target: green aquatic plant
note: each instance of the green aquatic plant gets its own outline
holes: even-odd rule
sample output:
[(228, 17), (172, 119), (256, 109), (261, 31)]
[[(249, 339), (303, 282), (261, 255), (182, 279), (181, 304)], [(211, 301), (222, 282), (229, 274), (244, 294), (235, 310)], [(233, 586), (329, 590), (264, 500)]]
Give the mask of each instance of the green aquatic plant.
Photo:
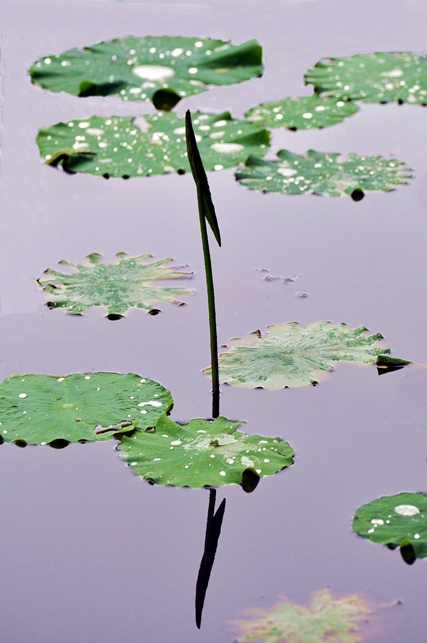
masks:
[(305, 83), (313, 85), (316, 92), (324, 96), (347, 100), (360, 100), (373, 103), (397, 102), (402, 103), (427, 105), (427, 62), (425, 57), (408, 52), (389, 53), (383, 52), (378, 52), (367, 55), (357, 54), (343, 58), (326, 58), (317, 62), (314, 67), (305, 73)]
[(64, 260), (59, 263), (73, 269), (73, 273), (64, 273), (49, 268), (43, 273), (47, 276), (36, 281), (43, 288), (48, 300), (46, 305), (51, 309), (62, 308), (69, 314), (81, 314), (90, 307), (97, 306), (106, 308), (108, 319), (119, 319), (132, 307), (140, 308), (149, 313), (158, 312), (152, 304), (162, 302), (183, 305), (175, 296), (186, 294), (194, 292), (187, 288), (156, 286), (152, 282), (192, 278), (192, 273), (182, 271), (183, 266), (166, 266), (173, 260), (169, 258), (150, 262), (152, 255), (146, 254), (134, 257), (129, 256), (124, 253), (117, 253), (117, 262), (108, 264), (101, 262), (101, 256), (97, 253), (88, 254), (88, 264), (74, 264)]
[(56, 92), (64, 91), (76, 96), (103, 96), (116, 95), (125, 101), (152, 101), (156, 109), (171, 110), (182, 98), (202, 93), (210, 85), (228, 85), (251, 79), (262, 74), (262, 48), (256, 40), (249, 40), (237, 46), (225, 41), (206, 38), (171, 36), (147, 36), (119, 38), (78, 49), (74, 48), (57, 55), (45, 56), (33, 64), (29, 71), (33, 83)]
[(305, 156), (299, 156), (287, 150), (281, 150), (277, 153), (278, 161), (267, 161), (252, 155), (248, 157), (244, 167), (236, 171), (236, 179), (245, 187), (266, 192), (277, 192), (283, 194), (314, 194), (332, 197), (350, 196), (356, 201), (360, 201), (366, 192), (387, 192), (407, 183), (408, 179), (412, 178), (412, 171), (403, 163), (393, 158), (385, 159), (379, 156), (362, 156), (352, 153), (345, 157), (337, 153), (323, 153), (310, 149)]
[(0, 435), (4, 441), (41, 445), (60, 443), (64, 444), (82, 441), (102, 441), (136, 429), (143, 430), (155, 426), (159, 417), (173, 409), (173, 400), (170, 391), (157, 382), (133, 373), (124, 374), (105, 372), (75, 373), (62, 376), (55, 376), (39, 374), (24, 374), (8, 376), (0, 385)]
[[(185, 121), (174, 113), (160, 113), (137, 118), (125, 116), (102, 117), (98, 116), (56, 124), (39, 130), (36, 141), (42, 158), (47, 165), (60, 166), (69, 173), (84, 172), (100, 176), (125, 178), (163, 174), (174, 172), (183, 173), (190, 170), (185, 139)], [(233, 119), (229, 112), (213, 115), (196, 112), (194, 116), (195, 134), (206, 169), (216, 171), (233, 167), (246, 160), (249, 154), (264, 155), (268, 148), (270, 137), (268, 130), (243, 120)]]
[[(359, 365), (386, 365), (390, 367), (402, 367), (410, 362), (389, 356), (390, 350), (381, 343), (383, 337), (380, 333), (369, 335), (366, 327), (353, 328), (344, 323), (314, 322), (304, 327), (295, 322), (267, 326), (263, 335), (258, 329), (242, 338), (231, 339), (228, 344), (230, 350), (219, 355), (219, 372), (220, 382), (239, 387), (277, 390), (283, 388), (313, 385), (325, 380), (338, 362), (347, 362)], [(212, 370), (208, 368), (204, 372), (209, 376)]]
[(240, 628), (243, 634), (237, 638), (237, 643), (246, 643), (258, 641), (265, 643), (336, 643), (357, 643), (362, 640), (360, 629), (361, 624), (365, 623), (374, 610), (374, 606), (366, 602), (361, 596), (356, 594), (334, 599), (329, 588), (325, 588), (314, 592), (311, 604), (307, 607), (290, 602), (284, 597), (270, 609), (256, 609), (248, 610), (249, 619), (237, 621), (236, 625)]
[(334, 98), (323, 98), (315, 94), (311, 96), (295, 97), (286, 97), (277, 101), (263, 102), (247, 111), (244, 116), (250, 121), (266, 127), (277, 128), (286, 128), (294, 131), (328, 127), (338, 124), (345, 118), (356, 113), (359, 109), (355, 103)]
[(159, 419), (153, 432), (144, 432), (138, 431), (130, 437), (122, 436), (119, 447), (120, 455), (137, 475), (154, 483), (196, 488), (201, 487), (217, 487), (229, 484), (241, 484), (244, 489), (248, 479), (265, 477), (273, 474), (292, 464), (294, 452), (288, 443), (276, 438), (257, 435), (248, 435), (236, 430), (242, 422), (232, 422), (220, 416), (212, 420), (194, 419), (183, 425), (176, 423), (163, 414)]
[(352, 528), (357, 534), (378, 544), (386, 545), (390, 548), (400, 548), (403, 559), (410, 564), (414, 562), (416, 558), (427, 558), (427, 495), (423, 493), (410, 493), (406, 492), (390, 496), (385, 496), (359, 507), (354, 516)]

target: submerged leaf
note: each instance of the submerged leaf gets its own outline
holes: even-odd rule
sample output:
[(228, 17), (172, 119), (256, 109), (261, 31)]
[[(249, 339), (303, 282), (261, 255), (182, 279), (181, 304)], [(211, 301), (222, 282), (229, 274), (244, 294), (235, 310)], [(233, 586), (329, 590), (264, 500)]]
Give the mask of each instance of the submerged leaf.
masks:
[[(190, 170), (187, 154), (185, 134), (185, 120), (172, 113), (161, 113), (140, 118), (115, 116), (109, 117), (93, 116), (86, 119), (61, 123), (39, 130), (37, 140), (41, 156), (47, 164), (55, 166), (61, 164), (65, 170), (72, 173), (83, 172), (106, 177), (123, 177), (155, 175), (173, 172), (183, 173)], [(229, 112), (213, 115), (196, 112), (193, 116), (193, 126), (205, 170), (221, 170), (245, 161), (249, 154), (264, 155), (269, 145), (269, 132), (244, 120), (233, 120)]]
[(310, 607), (304, 606), (290, 602), (284, 597), (270, 609), (262, 610), (249, 610), (248, 613), (254, 615), (251, 620), (240, 621), (236, 622), (244, 634), (237, 639), (237, 643), (248, 643), (252, 641), (261, 641), (265, 643), (282, 643), (286, 642), (299, 643), (356, 643), (362, 640), (359, 625), (366, 621), (367, 616), (372, 613), (373, 606), (366, 603), (362, 597), (356, 594), (336, 599), (332, 597), (329, 587), (315, 592)]
[(410, 546), (417, 558), (427, 558), (427, 495), (422, 493), (401, 493), (396, 495), (382, 497), (358, 508), (353, 519), (353, 530), (361, 536), (379, 544), (406, 549)]
[(345, 118), (357, 112), (358, 108), (353, 102), (340, 100), (333, 98), (322, 98), (315, 94), (308, 97), (286, 97), (278, 101), (266, 102), (250, 109), (245, 115), (247, 119), (267, 127), (277, 128), (281, 127), (293, 130), (300, 129), (304, 130), (327, 127), (339, 123)]
[(138, 431), (130, 437), (124, 436), (118, 448), (121, 452), (121, 456), (138, 476), (158, 484), (167, 484), (177, 486), (201, 487), (205, 486), (214, 487), (233, 483), (242, 484), (242, 478), (245, 471), (250, 470), (254, 476), (264, 477), (275, 473), (292, 464), (294, 452), (290, 445), (279, 438), (265, 437), (258, 435), (247, 435), (235, 430), (243, 422), (232, 422), (223, 417), (219, 417), (214, 420), (194, 419), (183, 425), (177, 424), (165, 415), (160, 417), (154, 432), (145, 433)]
[(59, 55), (46, 56), (35, 62), (29, 71), (33, 83), (54, 91), (64, 91), (77, 96), (106, 95), (117, 95), (124, 101), (152, 101), (157, 109), (170, 110), (184, 97), (198, 94), (206, 90), (207, 85), (228, 85), (247, 80), (262, 73), (262, 49), (256, 40), (249, 40), (238, 46), (219, 40), (174, 36), (147, 36), (139, 38), (130, 37), (101, 42), (82, 49), (71, 49)]
[[(262, 388), (277, 390), (282, 388), (312, 385), (326, 379), (337, 362), (349, 362), (361, 365), (376, 364), (377, 359), (391, 351), (379, 342), (383, 339), (382, 334), (368, 335), (366, 327), (353, 328), (344, 323), (315, 322), (304, 327), (295, 322), (267, 326), (264, 336), (258, 330), (242, 338), (229, 340), (230, 350), (219, 355), (220, 382), (235, 386), (249, 388)], [(210, 375), (210, 367), (204, 372)]]
[(171, 393), (157, 382), (132, 373), (123, 374), (106, 372), (74, 373), (62, 377), (39, 374), (14, 375), (7, 378), (0, 384), (0, 435), (7, 442), (24, 442), (30, 444), (48, 444), (56, 441), (75, 442), (83, 440), (105, 440), (114, 437), (119, 433), (130, 431), (136, 428), (144, 430), (155, 425), (159, 416), (170, 411), (173, 405)]
[(361, 200), (367, 191), (385, 192), (393, 190), (396, 186), (406, 184), (408, 179), (412, 177), (411, 170), (403, 163), (393, 158), (388, 160), (378, 156), (362, 156), (352, 153), (343, 158), (339, 153), (325, 153), (309, 150), (306, 157), (294, 154), (286, 150), (280, 150), (277, 154), (279, 161), (267, 161), (251, 155), (246, 162), (246, 166), (236, 172), (236, 179), (244, 186), (266, 192), (278, 192), (284, 194), (307, 194), (312, 193), (324, 196), (337, 197), (349, 195), (356, 201)]
[(378, 52), (368, 55), (358, 54), (344, 58), (328, 58), (318, 61), (314, 67), (305, 73), (305, 83), (314, 85), (315, 91), (323, 95), (353, 100), (361, 100), (374, 103), (395, 102), (427, 105), (427, 62), (425, 57), (408, 52), (391, 53)]
[(100, 255), (94, 252), (88, 256), (89, 264), (75, 264), (65, 261), (59, 262), (74, 269), (73, 273), (62, 273), (49, 268), (44, 272), (48, 276), (37, 281), (48, 297), (48, 308), (64, 308), (68, 314), (81, 314), (87, 309), (94, 306), (101, 306), (107, 309), (107, 316), (111, 316), (115, 319), (122, 316), (132, 307), (141, 308), (148, 312), (155, 310), (152, 304), (156, 302), (164, 302), (182, 305), (182, 302), (175, 299), (176, 295), (193, 293), (191, 289), (159, 286), (151, 285), (155, 281), (189, 278), (193, 274), (180, 271), (182, 267), (164, 266), (173, 260), (169, 258), (146, 263), (152, 255), (147, 254), (131, 258), (124, 253), (117, 253), (118, 261), (112, 264), (100, 263)]

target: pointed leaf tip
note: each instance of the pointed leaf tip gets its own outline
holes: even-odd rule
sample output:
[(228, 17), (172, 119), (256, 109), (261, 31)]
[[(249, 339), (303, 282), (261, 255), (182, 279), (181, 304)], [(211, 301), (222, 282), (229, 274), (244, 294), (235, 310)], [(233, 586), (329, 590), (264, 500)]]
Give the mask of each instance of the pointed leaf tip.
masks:
[(188, 109), (185, 116), (185, 122), (187, 150), (188, 158), (197, 190), (199, 207), (210, 227), (219, 246), (221, 246), (221, 239), (219, 227), (214, 207), (206, 174), (198, 148), (192, 124), (191, 113)]

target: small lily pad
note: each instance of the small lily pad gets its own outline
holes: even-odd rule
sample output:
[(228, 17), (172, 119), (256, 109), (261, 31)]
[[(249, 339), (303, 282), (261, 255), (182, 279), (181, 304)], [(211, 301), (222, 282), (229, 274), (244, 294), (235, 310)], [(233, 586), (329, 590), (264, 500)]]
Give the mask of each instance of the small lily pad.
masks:
[(76, 96), (101, 96), (116, 95), (125, 101), (152, 101), (157, 109), (170, 110), (184, 97), (195, 95), (205, 91), (208, 85), (228, 85), (240, 82), (262, 74), (262, 48), (256, 40), (249, 40), (236, 47), (229, 42), (207, 38), (168, 36), (146, 36), (139, 38), (135, 37), (117, 38), (110, 41), (104, 41), (82, 49), (71, 49), (59, 55), (46, 56), (35, 62), (29, 71), (33, 83), (56, 92), (65, 91)]
[(140, 429), (144, 430), (155, 425), (160, 415), (169, 412), (173, 405), (171, 393), (159, 383), (132, 373), (123, 374), (106, 372), (74, 373), (62, 377), (39, 374), (11, 375), (0, 384), (0, 434), (4, 441), (43, 445), (47, 443), (88, 441), (109, 439), (120, 433)]
[(305, 83), (314, 85), (316, 92), (326, 96), (342, 99), (357, 100), (374, 103), (394, 102), (427, 105), (427, 62), (425, 57), (408, 52), (391, 53), (378, 52), (368, 55), (358, 54), (343, 58), (328, 58), (318, 61), (314, 67), (305, 73)]
[(417, 558), (427, 558), (427, 495), (422, 493), (401, 493), (396, 495), (382, 497), (358, 508), (353, 519), (353, 530), (358, 534), (376, 543), (394, 548), (399, 547), (403, 550), (411, 548)]
[(245, 115), (248, 120), (259, 124), (265, 127), (277, 128), (281, 127), (293, 130), (304, 130), (327, 127), (339, 123), (345, 118), (357, 112), (359, 108), (352, 102), (334, 98), (322, 98), (315, 94), (308, 97), (286, 97), (278, 101), (266, 102), (250, 109)]
[[(369, 335), (366, 327), (353, 328), (344, 323), (316, 322), (303, 327), (296, 322), (282, 324), (267, 326), (267, 331), (263, 334), (258, 330), (242, 338), (233, 339), (229, 341), (230, 350), (219, 355), (219, 373), (221, 382), (234, 386), (248, 388), (263, 388), (274, 390), (283, 388), (313, 385), (326, 379), (337, 362), (347, 362), (363, 365), (375, 364), (391, 351), (380, 343), (383, 338), (381, 334)], [(405, 360), (393, 359), (395, 363), (402, 366), (410, 363)], [(203, 372), (210, 376), (210, 367)]]
[(393, 190), (396, 186), (406, 184), (408, 179), (412, 177), (412, 171), (403, 163), (395, 159), (385, 159), (379, 156), (362, 156), (352, 153), (345, 157), (337, 153), (325, 153), (309, 150), (306, 156), (299, 156), (287, 150), (280, 150), (277, 154), (279, 161), (267, 161), (251, 155), (246, 162), (246, 166), (236, 172), (236, 178), (243, 186), (265, 192), (277, 192), (283, 194), (314, 194), (333, 197), (349, 195), (356, 201), (361, 200), (366, 192), (385, 192)]
[(258, 609), (248, 610), (248, 614), (253, 615), (251, 619), (235, 622), (243, 632), (242, 636), (237, 639), (237, 643), (248, 643), (254, 641), (262, 641), (266, 643), (283, 643), (287, 641), (297, 643), (357, 643), (362, 640), (360, 633), (360, 624), (366, 622), (368, 616), (372, 614), (374, 606), (369, 604), (360, 596), (356, 594), (333, 599), (329, 587), (315, 592), (310, 607), (290, 602), (284, 597), (270, 609)]
[[(83, 172), (106, 177), (132, 177), (191, 171), (187, 156), (185, 133), (185, 121), (174, 114), (164, 112), (139, 118), (115, 116), (109, 117), (92, 116), (86, 119), (60, 123), (40, 130), (37, 137), (40, 154), (46, 163), (54, 166), (61, 165), (68, 173)], [(213, 115), (196, 112), (193, 117), (193, 124), (200, 153), (206, 170), (221, 170), (245, 161), (250, 154), (264, 155), (269, 145), (270, 136), (268, 131), (246, 121), (232, 119), (229, 112)]]
[(93, 253), (88, 256), (89, 264), (74, 264), (64, 260), (59, 262), (74, 269), (73, 273), (64, 273), (48, 268), (44, 274), (48, 276), (37, 281), (45, 292), (48, 299), (47, 306), (52, 309), (63, 307), (68, 314), (81, 314), (90, 307), (99, 306), (106, 308), (108, 317), (115, 319), (122, 316), (132, 307), (140, 308), (149, 313), (155, 310), (153, 302), (163, 302), (181, 305), (184, 303), (174, 298), (178, 295), (191, 294), (192, 290), (185, 288), (154, 286), (153, 282), (164, 280), (172, 280), (190, 278), (192, 273), (182, 272), (181, 267), (164, 266), (173, 259), (168, 258), (147, 263), (153, 255), (146, 254), (135, 257), (128, 256), (124, 253), (117, 253), (118, 262), (110, 264), (101, 263), (99, 253)]
[(294, 452), (290, 445), (279, 438), (265, 437), (258, 435), (247, 435), (235, 430), (243, 422), (232, 422), (223, 417), (219, 417), (214, 420), (194, 419), (183, 425), (177, 424), (165, 415), (160, 417), (154, 432), (136, 432), (131, 437), (123, 436), (118, 447), (121, 456), (138, 476), (157, 484), (167, 484), (175, 486), (187, 486), (197, 488), (206, 486), (213, 487), (234, 483), (241, 484), (245, 472), (249, 471), (260, 477), (271, 475), (292, 464)]

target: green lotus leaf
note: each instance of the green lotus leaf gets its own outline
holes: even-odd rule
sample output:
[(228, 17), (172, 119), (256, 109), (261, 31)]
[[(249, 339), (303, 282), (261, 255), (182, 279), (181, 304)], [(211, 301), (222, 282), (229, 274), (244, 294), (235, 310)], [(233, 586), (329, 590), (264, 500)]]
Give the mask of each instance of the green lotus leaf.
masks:
[(328, 58), (318, 61), (313, 68), (307, 71), (305, 75), (305, 83), (314, 85), (315, 91), (325, 96), (376, 103), (393, 102), (427, 105), (427, 62), (425, 57), (408, 52), (391, 53), (377, 52), (369, 55), (356, 54), (345, 58)]
[(266, 643), (282, 643), (286, 641), (297, 643), (356, 643), (362, 640), (359, 625), (366, 621), (368, 616), (372, 614), (374, 606), (369, 604), (360, 596), (356, 594), (334, 599), (328, 587), (315, 592), (310, 606), (306, 607), (299, 604), (291, 603), (284, 597), (270, 609), (252, 609), (247, 612), (253, 618), (235, 622), (244, 634), (237, 639), (237, 643), (248, 643), (254, 641), (262, 641)]
[[(61, 164), (67, 172), (83, 172), (106, 177), (131, 177), (190, 171), (187, 155), (185, 132), (185, 121), (172, 113), (163, 112), (141, 118), (113, 116), (109, 117), (92, 116), (86, 119), (61, 123), (39, 130), (37, 138), (40, 154), (47, 164), (55, 166)], [(213, 115), (196, 112), (193, 116), (193, 124), (200, 153), (206, 170), (219, 170), (236, 166), (239, 162), (244, 162), (250, 154), (264, 155), (269, 145), (269, 132), (244, 120), (233, 120), (229, 112)]]
[(173, 405), (172, 393), (157, 382), (132, 373), (123, 374), (106, 372), (74, 373), (62, 377), (39, 374), (11, 375), (0, 384), (0, 434), (4, 441), (43, 445), (49, 443), (106, 440), (118, 434), (139, 428), (143, 430), (155, 426), (159, 416), (170, 411)]
[[(230, 350), (219, 355), (219, 374), (221, 383), (226, 383), (233, 386), (249, 388), (263, 388), (274, 390), (283, 388), (313, 385), (326, 379), (337, 362), (347, 362), (363, 365), (375, 364), (391, 351), (380, 343), (383, 338), (381, 334), (369, 335), (365, 327), (353, 328), (344, 323), (314, 322), (304, 327), (295, 322), (267, 326), (267, 331), (263, 334), (258, 330), (242, 338), (233, 339), (229, 341)], [(407, 365), (411, 362), (394, 358), (395, 367)], [(210, 376), (211, 371), (208, 367), (204, 372)]]
[(345, 118), (357, 112), (358, 108), (353, 102), (338, 100), (334, 98), (322, 98), (315, 94), (308, 97), (286, 97), (281, 100), (262, 103), (246, 112), (245, 116), (249, 121), (257, 123), (265, 127), (279, 128), (280, 127), (295, 130), (300, 129), (304, 130), (327, 127), (339, 123)]
[(110, 264), (101, 263), (99, 253), (93, 253), (88, 256), (89, 264), (74, 264), (64, 260), (59, 262), (74, 269), (73, 273), (64, 273), (48, 268), (44, 273), (48, 277), (39, 279), (38, 283), (43, 289), (48, 299), (47, 304), (49, 308), (64, 308), (68, 314), (81, 314), (87, 309), (94, 306), (101, 306), (107, 309), (107, 317), (114, 319), (122, 316), (132, 307), (140, 308), (149, 313), (155, 310), (153, 302), (163, 302), (181, 305), (184, 303), (174, 298), (178, 295), (191, 294), (192, 290), (185, 288), (154, 286), (153, 282), (164, 280), (173, 280), (190, 278), (192, 273), (181, 272), (182, 266), (164, 266), (173, 259), (168, 258), (151, 262), (146, 261), (153, 256), (146, 254), (135, 257), (128, 256), (124, 253), (117, 253), (118, 262)]
[(33, 83), (56, 92), (64, 91), (76, 96), (116, 95), (125, 101), (152, 101), (157, 109), (170, 110), (184, 97), (195, 95), (205, 91), (208, 85), (228, 85), (251, 79), (262, 74), (262, 49), (256, 40), (250, 40), (236, 46), (224, 41), (205, 38), (170, 36), (147, 36), (139, 38), (129, 37), (101, 42), (82, 49), (71, 49), (59, 55), (46, 56), (35, 62), (29, 71)]
[(353, 519), (353, 530), (358, 534), (376, 543), (393, 547), (403, 547), (411, 546), (416, 557), (421, 558), (427, 558), (427, 495), (420, 493), (401, 493), (396, 495), (382, 497), (358, 508)]
[(378, 156), (362, 156), (352, 153), (345, 158), (338, 153), (325, 153), (309, 150), (306, 156), (299, 156), (286, 150), (280, 150), (277, 154), (279, 161), (267, 161), (251, 155), (247, 160), (246, 166), (236, 172), (236, 178), (243, 186), (265, 192), (278, 192), (282, 194), (313, 194), (334, 197), (349, 195), (356, 201), (361, 200), (366, 192), (385, 192), (393, 190), (396, 186), (406, 184), (408, 179), (412, 177), (412, 171), (403, 163), (393, 158), (388, 160)]
[(198, 488), (206, 486), (213, 487), (234, 483), (242, 484), (242, 476), (248, 470), (260, 477), (271, 475), (292, 464), (294, 452), (290, 445), (279, 438), (266, 437), (258, 435), (247, 435), (235, 430), (243, 422), (232, 422), (223, 417), (219, 417), (214, 420), (194, 419), (183, 425), (177, 424), (165, 415), (159, 418), (154, 432), (137, 431), (131, 436), (123, 436), (118, 447), (121, 456), (138, 476), (155, 483)]

